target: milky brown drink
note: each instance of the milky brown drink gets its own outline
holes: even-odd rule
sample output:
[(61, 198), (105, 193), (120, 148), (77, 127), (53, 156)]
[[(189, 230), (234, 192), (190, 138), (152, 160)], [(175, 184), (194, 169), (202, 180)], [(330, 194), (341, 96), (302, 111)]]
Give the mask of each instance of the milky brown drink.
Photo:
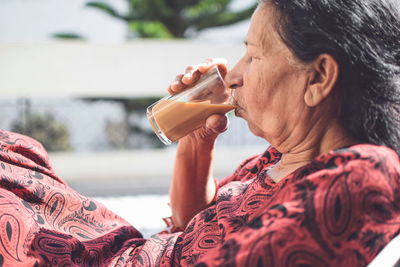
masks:
[[(196, 102), (181, 102), (166, 99), (158, 102), (153, 108), (151, 117), (148, 119), (155, 121), (160, 131), (172, 142), (174, 142), (205, 124), (206, 119), (213, 114), (224, 114), (236, 107), (229, 104), (211, 104), (210, 101)], [(152, 124), (152, 125), (154, 129), (154, 124)]]
[(215, 66), (200, 76), (200, 78), (188, 88), (176, 94), (166, 96), (157, 102), (147, 108), (147, 117), (154, 131), (163, 143), (168, 145), (178, 140), (189, 133), (205, 124), (206, 119), (213, 114), (224, 114), (236, 107), (229, 104), (233, 100), (232, 93), (233, 91), (226, 86), (217, 66)]

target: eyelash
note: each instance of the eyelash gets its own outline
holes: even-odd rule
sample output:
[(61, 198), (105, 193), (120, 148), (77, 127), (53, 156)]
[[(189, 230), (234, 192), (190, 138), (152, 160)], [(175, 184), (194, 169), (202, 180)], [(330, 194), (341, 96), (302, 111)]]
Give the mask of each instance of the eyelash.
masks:
[(249, 56), (248, 59), (249, 62), (251, 62), (255, 60), (259, 60), (260, 58), (259, 57), (255, 57)]
[(259, 60), (261, 58), (254, 56), (250, 56), (252, 55), (247, 54), (247, 62), (250, 63), (255, 60)]

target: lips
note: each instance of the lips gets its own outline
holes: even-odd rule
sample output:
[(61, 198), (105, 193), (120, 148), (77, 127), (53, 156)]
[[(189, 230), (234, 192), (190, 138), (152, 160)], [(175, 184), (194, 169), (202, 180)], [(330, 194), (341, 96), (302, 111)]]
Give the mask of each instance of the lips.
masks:
[(240, 105), (236, 98), (232, 99), (232, 105), (236, 106), (235, 107), (235, 115), (239, 117), (243, 110)]
[(237, 107), (239, 107), (239, 105), (236, 99), (235, 98), (231, 98), (230, 103), (231, 101), (231, 104)]
[(235, 110), (235, 115), (238, 116), (240, 115), (242, 109), (239, 103), (235, 94), (235, 90), (231, 89), (230, 94), (230, 104), (235, 106), (236, 107)]

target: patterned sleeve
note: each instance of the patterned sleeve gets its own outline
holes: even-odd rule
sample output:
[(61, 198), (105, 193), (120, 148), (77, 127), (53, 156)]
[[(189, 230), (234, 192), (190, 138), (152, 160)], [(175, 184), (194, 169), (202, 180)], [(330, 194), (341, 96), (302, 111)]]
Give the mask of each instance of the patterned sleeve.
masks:
[(202, 256), (195, 266), (201, 267), (212, 266), (272, 266), (276, 267), (285, 266), (366, 266), (390, 240), (394, 238), (400, 231), (400, 195), (400, 169), (398, 157), (365, 157), (351, 153), (352, 161), (346, 156), (331, 157), (324, 162), (325, 168), (306, 176), (302, 179), (291, 178), (295, 181), (283, 181), (287, 185), (282, 187), (272, 202), (247, 221), (249, 222), (237, 232), (227, 233), (223, 242)]
[[(242, 162), (232, 175), (226, 177), (220, 181), (216, 179), (214, 179), (216, 186), (217, 192), (220, 187), (221, 187), (230, 182), (235, 181), (242, 180), (248, 177), (249, 176), (246, 176), (253, 167), (254, 167), (261, 157), (261, 155), (256, 155), (249, 158)], [(167, 228), (163, 231), (160, 233), (174, 233), (183, 231), (185, 229), (178, 227), (176, 227), (173, 221), (172, 216), (163, 218)], [(216, 194), (213, 200), (210, 204), (210, 205), (214, 204), (216, 199)]]
[(58, 178), (54, 173), (49, 163), (47, 154), (42, 145), (33, 139), (19, 134), (0, 130), (0, 259), (0, 266), (108, 266), (111, 261), (121, 260), (120, 256), (128, 250), (131, 251), (142, 246), (146, 241), (138, 231), (126, 221), (99, 202), (81, 195)]

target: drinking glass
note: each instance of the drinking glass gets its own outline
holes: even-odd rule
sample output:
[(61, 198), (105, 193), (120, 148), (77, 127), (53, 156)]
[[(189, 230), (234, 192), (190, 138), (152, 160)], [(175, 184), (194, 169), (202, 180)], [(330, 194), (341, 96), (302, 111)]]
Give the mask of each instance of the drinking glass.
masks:
[(231, 102), (231, 90), (226, 87), (217, 66), (202, 74), (198, 81), (189, 88), (177, 94), (166, 96), (153, 104), (147, 108), (147, 117), (151, 125), (153, 130), (162, 142), (167, 145), (175, 142), (195, 130), (204, 125), (208, 117), (213, 114), (224, 114), (236, 108)]

